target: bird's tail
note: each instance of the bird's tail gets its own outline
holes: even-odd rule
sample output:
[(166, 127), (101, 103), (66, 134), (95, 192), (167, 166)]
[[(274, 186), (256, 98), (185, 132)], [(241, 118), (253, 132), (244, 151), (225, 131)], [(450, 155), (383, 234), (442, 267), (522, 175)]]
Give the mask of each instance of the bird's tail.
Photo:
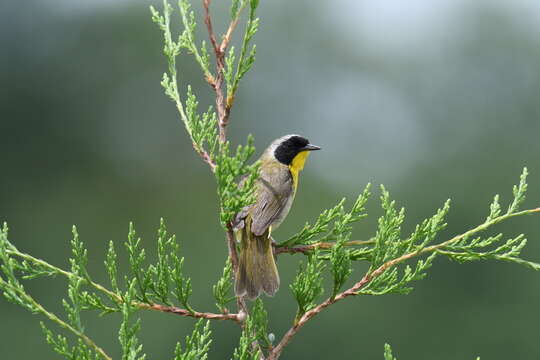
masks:
[(276, 293), (280, 285), (280, 281), (278, 272), (273, 253), (272, 242), (269, 229), (262, 236), (257, 236), (250, 231), (249, 226), (246, 226), (237, 232), (241, 242), (241, 251), (235, 285), (235, 292), (237, 296), (245, 296), (251, 300), (256, 299), (263, 290), (267, 295), (272, 296)]

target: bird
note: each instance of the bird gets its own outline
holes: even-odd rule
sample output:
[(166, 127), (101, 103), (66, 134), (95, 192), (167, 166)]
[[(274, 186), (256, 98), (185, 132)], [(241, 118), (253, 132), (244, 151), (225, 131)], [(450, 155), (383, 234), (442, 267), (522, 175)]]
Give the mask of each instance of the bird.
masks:
[(311, 151), (320, 150), (319, 146), (311, 144), (308, 139), (300, 135), (290, 134), (276, 139), (268, 146), (259, 159), (260, 163), (258, 178), (255, 184), (255, 202), (243, 208), (234, 218), (233, 225), (236, 240), (240, 245), (240, 254), (235, 279), (235, 294), (240, 297), (245, 297), (251, 300), (258, 298), (262, 292), (272, 297), (279, 288), (280, 280), (273, 252), (273, 241), (271, 234), (282, 222), (288, 214), (294, 199), (298, 185), (299, 175)]

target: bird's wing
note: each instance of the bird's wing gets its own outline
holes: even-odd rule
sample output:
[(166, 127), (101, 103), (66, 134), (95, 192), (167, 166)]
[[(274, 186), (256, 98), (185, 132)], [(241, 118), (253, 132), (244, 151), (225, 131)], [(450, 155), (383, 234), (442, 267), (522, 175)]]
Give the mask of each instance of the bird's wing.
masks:
[(236, 231), (244, 228), (245, 224), (245, 220), (248, 214), (249, 214), (249, 210), (252, 206), (245, 206), (241, 211), (237, 213), (232, 222), (232, 226), (234, 231)]
[(293, 191), (292, 178), (288, 169), (284, 170), (279, 168), (275, 168), (261, 175), (258, 181), (257, 190), (257, 202), (251, 206), (250, 213), (252, 219), (251, 230), (256, 236), (261, 236), (268, 228), (273, 223), (281, 216)]

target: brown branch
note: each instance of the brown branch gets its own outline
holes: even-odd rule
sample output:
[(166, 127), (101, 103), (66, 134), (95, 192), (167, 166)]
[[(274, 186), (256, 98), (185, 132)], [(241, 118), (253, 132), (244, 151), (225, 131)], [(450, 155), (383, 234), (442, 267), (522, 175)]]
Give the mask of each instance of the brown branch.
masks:
[[(238, 11), (235, 18), (231, 22), (222, 40), (221, 44), (219, 48), (219, 54), (224, 58), (225, 54), (233, 33), (239, 23), (240, 17), (243, 11), (247, 5), (249, 1), (244, 1), (242, 5)], [(223, 117), (221, 123), (220, 128), (223, 128), (223, 132), (225, 132), (225, 128), (228, 124), (231, 110), (234, 100), (234, 95), (235, 89), (232, 94), (227, 94), (227, 98), (225, 103), (223, 103), (224, 108)]]
[[(216, 108), (218, 115), (219, 139), (220, 143), (225, 143), (226, 139), (226, 127), (228, 124), (228, 119), (231, 109), (226, 106), (223, 92), (224, 72), (225, 62), (224, 55), (232, 34), (237, 25), (239, 19), (239, 15), (231, 23), (221, 44), (218, 47), (215, 34), (213, 30), (212, 21), (209, 8), (211, 0), (203, 0), (203, 6), (205, 14), (205, 22), (210, 40), (216, 57), (216, 78), (210, 83), (216, 94)], [(232, 229), (232, 225), (228, 223), (226, 234), (229, 256), (231, 260), (232, 269), (234, 276), (236, 276), (238, 267), (238, 257), (234, 233)], [(238, 313), (234, 319), (243, 325), (248, 312), (247, 306), (243, 297), (236, 296)], [(215, 163), (213, 163), (212, 170), (215, 171)]]
[(203, 0), (203, 6), (205, 14), (205, 22), (210, 40), (213, 47), (216, 59), (216, 77), (212, 86), (216, 94), (216, 110), (218, 114), (219, 140), (223, 144), (226, 140), (226, 127), (228, 124), (228, 117), (226, 108), (225, 99), (223, 92), (224, 72), (225, 63), (224, 56), (224, 52), (222, 52), (216, 40), (215, 34), (213, 30), (212, 22), (209, 8), (210, 4), (210, 0)]
[(462, 234), (456, 236), (444, 242), (421, 249), (417, 251), (406, 254), (385, 263), (378, 267), (375, 271), (366, 273), (359, 282), (355, 283), (352, 287), (338, 294), (334, 298), (330, 297), (316, 307), (305, 313), (302, 316), (287, 332), (276, 347), (270, 352), (266, 360), (277, 360), (284, 348), (305, 323), (315, 316), (327, 307), (349, 296), (358, 295), (358, 291), (372, 280), (378, 277), (388, 269), (396, 265), (412, 258), (429, 252), (433, 252), (439, 249), (459, 241), (476, 233), (484, 230), (493, 225), (510, 218), (517, 216), (531, 214), (540, 212), (540, 207), (534, 209), (526, 210), (510, 214), (506, 214), (492, 220), (484, 223)]
[(193, 143), (193, 146), (195, 150), (201, 157), (203, 161), (207, 163), (210, 167), (212, 172), (215, 173), (215, 170), (217, 165), (216, 164), (207, 151), (203, 149), (198, 149)]
[[(238, 11), (236, 18), (232, 20), (226, 33), (223, 38), (220, 48), (220, 52), (224, 55), (231, 39), (232, 34), (237, 26), (242, 12), (248, 3), (248, 1), (245, 1), (242, 6)], [(227, 93), (227, 97), (226, 101), (224, 105), (225, 107), (223, 123), (223, 128), (225, 128), (228, 124), (229, 119), (231, 111), (234, 101), (234, 93), (237, 91), (234, 86), (231, 94)], [(238, 61), (242, 62), (242, 58)]]
[[(138, 302), (132, 302), (132, 306), (134, 306), (144, 310), (152, 310), (177, 314), (178, 315), (198, 318), (202, 318), (218, 320), (232, 320), (241, 323), (245, 318), (245, 314), (219, 314), (204, 312), (191, 312), (188, 310), (172, 306), (168, 306), (159, 304), (150, 304)], [(74, 278), (79, 279), (85, 282), (90, 286), (110, 297), (115, 302), (119, 304), (124, 303), (124, 299), (120, 296), (112, 291), (99, 284), (68, 271), (64, 270), (32, 256), (24, 253), (22, 253), (15, 249), (9, 249), (7, 254), (19, 257), (23, 259), (40, 265), (56, 273), (64, 276), (69, 279)]]
[(211, 0), (203, 0), (203, 5), (205, 16), (205, 22), (210, 40), (216, 57), (216, 77), (207, 77), (206, 79), (216, 93), (216, 110), (218, 115), (219, 139), (222, 144), (226, 141), (226, 129), (229, 123), (229, 119), (234, 99), (234, 92), (225, 98), (223, 86), (224, 80), (225, 58), (226, 51), (232, 37), (232, 35), (239, 22), (241, 14), (247, 5), (249, 1), (244, 1), (242, 6), (238, 11), (235, 18), (231, 22), (220, 44), (218, 44), (212, 23), (212, 19), (210, 13), (210, 6)]
[(209, 10), (209, 8), (211, 0), (203, 0), (203, 5), (205, 13), (205, 23), (207, 27), (209, 37), (212, 45), (216, 54), (220, 54), (220, 50), (218, 45), (217, 42), (215, 34), (213, 30), (212, 22)]
[[(218, 45), (213, 28), (210, 12), (210, 4), (211, 0), (203, 0), (203, 5), (205, 16), (205, 22), (211, 43), (214, 50), (216, 61), (216, 78), (209, 82), (216, 94), (216, 109), (218, 116), (219, 138), (220, 143), (226, 142), (226, 129), (230, 112), (230, 108), (226, 107), (223, 86), (224, 80), (225, 56), (225, 52), (233, 32), (238, 23), (240, 13), (247, 3), (241, 8), (237, 16), (231, 23), (223, 39), (222, 43)], [(234, 233), (232, 229), (232, 225), (228, 223), (226, 234), (228, 249), (234, 276), (236, 276), (238, 265), (238, 257)], [(248, 312), (247, 306), (243, 297), (236, 297), (237, 300), (238, 312), (235, 316), (236, 321), (243, 325)], [(209, 163), (213, 171), (215, 171), (216, 164), (209, 158), (200, 153), (208, 164)]]
[(211, 320), (231, 320), (240, 323), (239, 314), (220, 314), (205, 312), (197, 312), (195, 311), (191, 312), (188, 310), (172, 306), (168, 306), (157, 304), (147, 304), (141, 303), (137, 306), (142, 309), (147, 309), (154, 310), (162, 312), (171, 313), (182, 316), (197, 318), (203, 318)]
[[(319, 242), (314, 244), (295, 246), (296, 247), (278, 246), (275, 247), (275, 254), (278, 255), (283, 253), (287, 253), (294, 254), (299, 253), (308, 254), (312, 251), (318, 249), (330, 249), (336, 245), (336, 242)], [(344, 246), (358, 246), (372, 244), (375, 242), (373, 238), (369, 240), (353, 240), (345, 242)]]
[(240, 18), (240, 15), (245, 7), (249, 1), (245, 1), (244, 4), (239, 10), (235, 19), (232, 20), (228, 28), (226, 33), (223, 38), (220, 47), (220, 52), (224, 54), (226, 50), (231, 39), (232, 34), (237, 26)]

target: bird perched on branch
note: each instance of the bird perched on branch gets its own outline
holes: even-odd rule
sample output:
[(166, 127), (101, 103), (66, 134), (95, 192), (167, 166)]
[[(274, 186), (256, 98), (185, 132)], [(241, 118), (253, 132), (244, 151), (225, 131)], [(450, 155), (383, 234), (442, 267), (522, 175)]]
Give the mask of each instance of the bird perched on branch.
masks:
[(250, 299), (256, 299), (263, 291), (268, 295), (273, 296), (278, 289), (280, 283), (278, 271), (275, 262), (272, 243), (271, 232), (276, 229), (288, 214), (295, 196), (298, 184), (298, 177), (310, 152), (321, 148), (310, 143), (307, 139), (298, 135), (286, 135), (272, 142), (259, 159), (261, 163), (259, 177), (256, 184), (256, 201), (236, 215), (234, 223), (235, 234), (241, 250), (238, 269), (235, 278), (235, 291), (237, 296), (245, 296)]

